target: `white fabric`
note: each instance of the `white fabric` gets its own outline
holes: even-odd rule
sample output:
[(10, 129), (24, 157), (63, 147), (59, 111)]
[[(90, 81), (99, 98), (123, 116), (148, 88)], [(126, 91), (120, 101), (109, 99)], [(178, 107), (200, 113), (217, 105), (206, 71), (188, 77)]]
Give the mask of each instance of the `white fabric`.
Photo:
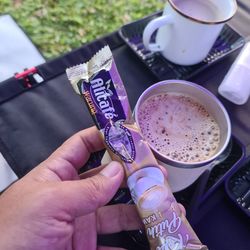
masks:
[(7, 15), (2, 15), (0, 18), (0, 82), (8, 78), (13, 76), (16, 72), (22, 72), (25, 68), (29, 68), (40, 64), (45, 62), (44, 58), (43, 58), (39, 52), (19, 26), (15, 22), (11, 16)]
[[(18, 26), (10, 15), (2, 15), (0, 18), (0, 82), (9, 78), (13, 76), (17, 72), (22, 72), (26, 68), (30, 68), (36, 66), (45, 62), (45, 60), (20, 27)], [(5, 159), (0, 152), (0, 192), (4, 189), (10, 184), (17, 179), (17, 177), (9, 166)]]
[(18, 178), (17, 177), (15, 174), (9, 166), (5, 159), (3, 157), (1, 153), (0, 154), (0, 192), (4, 189), (14, 181)]

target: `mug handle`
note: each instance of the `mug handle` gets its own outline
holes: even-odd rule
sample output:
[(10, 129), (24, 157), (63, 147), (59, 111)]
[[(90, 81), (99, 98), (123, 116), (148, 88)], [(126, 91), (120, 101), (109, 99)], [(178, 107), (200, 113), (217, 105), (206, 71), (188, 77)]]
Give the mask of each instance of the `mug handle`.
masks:
[(159, 28), (168, 24), (172, 24), (173, 23), (173, 19), (172, 16), (168, 15), (164, 15), (164, 16), (159, 17), (149, 22), (143, 32), (143, 43), (146, 49), (151, 50), (149, 51), (156, 52), (163, 51), (164, 49), (160, 44), (154, 43), (150, 43), (151, 36), (152, 36), (155, 31)]

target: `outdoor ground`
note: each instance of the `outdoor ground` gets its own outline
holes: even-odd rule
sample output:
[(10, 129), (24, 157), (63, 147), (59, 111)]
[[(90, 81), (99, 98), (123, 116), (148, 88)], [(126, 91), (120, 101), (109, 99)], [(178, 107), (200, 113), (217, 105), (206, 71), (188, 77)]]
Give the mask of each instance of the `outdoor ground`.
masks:
[(5, 0), (0, 0), (0, 13), (8, 13), (12, 15), (19, 24), (25, 31), (37, 46), (46, 58), (52, 58), (78, 47), (82, 44), (116, 30), (124, 24), (140, 18), (162, 8), (165, 2), (164, 0), (91, 0)]

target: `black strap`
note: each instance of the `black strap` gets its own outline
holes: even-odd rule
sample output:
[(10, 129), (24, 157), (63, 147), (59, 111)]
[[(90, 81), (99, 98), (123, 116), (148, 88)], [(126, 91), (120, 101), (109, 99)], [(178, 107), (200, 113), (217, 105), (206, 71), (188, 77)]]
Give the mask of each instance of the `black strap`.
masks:
[[(92, 43), (86, 44), (81, 47), (70, 52), (58, 58), (52, 60), (46, 63), (40, 65), (36, 67), (37, 73), (43, 80), (40, 82), (36, 82), (32, 74), (26, 76), (19, 79), (13, 77), (5, 81), (0, 84), (0, 104), (18, 95), (35, 87), (41, 83), (45, 83), (46, 81), (55, 77), (65, 72), (66, 68), (83, 62), (87, 60), (98, 50), (105, 45), (109, 45), (112, 50), (124, 43), (118, 34), (118, 32), (113, 33), (99, 39)], [(27, 80), (30, 84), (26, 85)]]

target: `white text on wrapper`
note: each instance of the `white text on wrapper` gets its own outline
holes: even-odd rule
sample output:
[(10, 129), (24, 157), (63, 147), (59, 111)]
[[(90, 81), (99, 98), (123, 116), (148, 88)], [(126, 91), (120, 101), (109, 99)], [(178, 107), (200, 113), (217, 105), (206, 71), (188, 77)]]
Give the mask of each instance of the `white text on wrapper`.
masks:
[[(172, 213), (173, 216), (171, 220), (167, 219), (153, 226), (147, 228), (147, 234), (149, 238), (157, 238), (166, 236), (164, 239), (164, 244), (160, 246), (157, 246), (156, 250), (178, 250), (183, 248), (184, 244), (183, 240), (183, 236), (179, 233), (177, 234), (179, 238), (172, 236), (169, 235), (174, 234), (180, 229), (182, 222), (181, 217), (177, 216), (175, 212)], [(157, 216), (154, 214), (148, 217), (143, 219), (143, 221), (145, 225), (156, 221)], [(185, 241), (188, 241), (188, 235), (186, 235), (186, 237)]]

